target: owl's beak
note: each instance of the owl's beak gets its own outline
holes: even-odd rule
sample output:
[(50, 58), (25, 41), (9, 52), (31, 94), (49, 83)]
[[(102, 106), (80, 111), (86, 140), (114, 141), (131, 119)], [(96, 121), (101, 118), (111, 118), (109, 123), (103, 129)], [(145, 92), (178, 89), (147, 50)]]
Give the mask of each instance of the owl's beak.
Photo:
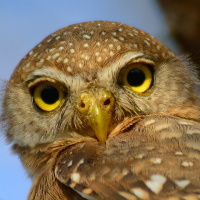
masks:
[(81, 113), (86, 117), (88, 125), (93, 129), (96, 136), (101, 143), (105, 143), (107, 138), (108, 133), (114, 109), (114, 104), (115, 100), (111, 93), (103, 89), (100, 89), (95, 95), (91, 95), (91, 94), (85, 92), (81, 94), (80, 100), (78, 104), (78, 108)]

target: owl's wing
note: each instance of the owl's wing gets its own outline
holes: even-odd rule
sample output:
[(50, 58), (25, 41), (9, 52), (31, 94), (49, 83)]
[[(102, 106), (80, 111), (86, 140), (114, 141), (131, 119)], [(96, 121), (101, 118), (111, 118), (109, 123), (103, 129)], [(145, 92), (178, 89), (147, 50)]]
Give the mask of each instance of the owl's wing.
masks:
[(188, 200), (193, 200), (200, 199), (200, 124), (192, 121), (179, 118), (159, 115), (161, 116), (148, 116), (137, 120), (133, 120), (133, 123), (128, 122), (128, 126), (117, 133), (112, 137), (108, 139), (106, 145), (102, 145), (96, 142), (88, 142), (80, 143), (70, 147), (63, 151), (59, 158), (55, 169), (55, 173), (58, 180), (64, 184), (70, 187), (88, 199), (107, 199), (111, 200), (136, 199), (151, 199), (156, 200), (160, 199), (175, 200), (183, 199)]

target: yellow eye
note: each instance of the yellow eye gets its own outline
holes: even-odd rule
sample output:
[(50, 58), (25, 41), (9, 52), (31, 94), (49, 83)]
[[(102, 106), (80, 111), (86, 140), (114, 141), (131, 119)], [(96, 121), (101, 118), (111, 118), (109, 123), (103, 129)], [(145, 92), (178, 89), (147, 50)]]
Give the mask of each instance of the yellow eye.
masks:
[(151, 87), (152, 83), (152, 72), (149, 65), (142, 63), (133, 63), (126, 68), (123, 73), (122, 81), (124, 85), (131, 89), (135, 92), (139, 93), (143, 93), (149, 89)]
[(47, 112), (55, 110), (61, 103), (64, 98), (64, 91), (55, 83), (47, 81), (43, 82), (41, 82), (36, 85), (33, 92), (33, 99), (37, 107), (42, 110)]

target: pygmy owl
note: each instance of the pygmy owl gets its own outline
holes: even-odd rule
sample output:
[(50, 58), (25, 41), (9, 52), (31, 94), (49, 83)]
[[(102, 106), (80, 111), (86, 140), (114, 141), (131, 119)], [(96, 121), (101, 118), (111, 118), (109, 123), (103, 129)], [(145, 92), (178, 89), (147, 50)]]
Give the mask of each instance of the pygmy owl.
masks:
[(102, 21), (97, 21), (71, 25), (61, 29), (50, 35), (30, 51), (21, 61), (15, 69), (9, 81), (6, 85), (3, 99), (1, 120), (4, 128), (5, 135), (9, 142), (13, 143), (13, 151), (17, 153), (33, 182), (28, 198), (30, 200), (56, 200), (85, 199), (134, 200), (138, 199), (147, 200), (176, 200), (180, 199), (189, 200), (200, 199), (200, 105), (197, 88), (198, 80), (194, 69), (185, 61), (175, 55), (150, 35), (140, 30), (121, 23)]

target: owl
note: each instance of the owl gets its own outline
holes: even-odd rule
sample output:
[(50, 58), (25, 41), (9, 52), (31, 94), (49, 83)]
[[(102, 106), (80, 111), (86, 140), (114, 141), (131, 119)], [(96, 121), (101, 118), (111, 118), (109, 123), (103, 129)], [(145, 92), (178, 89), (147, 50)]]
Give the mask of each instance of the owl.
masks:
[(152, 36), (138, 29), (121, 23), (105, 21), (94, 21), (81, 23), (68, 26), (53, 33), (32, 49), (21, 61), (15, 69), (4, 89), (2, 107), (1, 123), (8, 142), (13, 144), (12, 149), (20, 158), (23, 165), (33, 182), (28, 196), (28, 200), (61, 200), (84, 199), (103, 200), (196, 200), (200, 198), (200, 105), (197, 74), (191, 64), (175, 55)]

